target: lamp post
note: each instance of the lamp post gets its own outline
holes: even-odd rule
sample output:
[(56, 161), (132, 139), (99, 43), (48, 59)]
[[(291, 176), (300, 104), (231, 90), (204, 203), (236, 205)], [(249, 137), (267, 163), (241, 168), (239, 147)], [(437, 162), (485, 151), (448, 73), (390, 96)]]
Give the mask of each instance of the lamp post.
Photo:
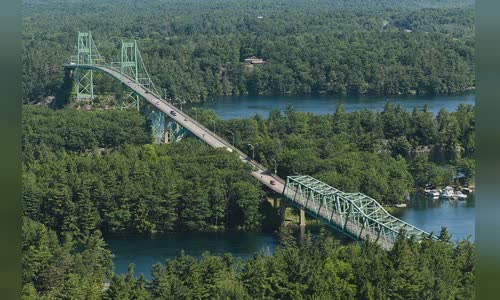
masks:
[(233, 132), (229, 130), (225, 130), (228, 132), (231, 134), (232, 134), (232, 144), (234, 147), (234, 132)]
[(248, 145), (252, 148), (252, 160), (255, 160), (255, 155), (254, 146), (253, 145), (249, 143)]
[(277, 163), (275, 159), (273, 158), (270, 160), (274, 162), (274, 173), (277, 174)]

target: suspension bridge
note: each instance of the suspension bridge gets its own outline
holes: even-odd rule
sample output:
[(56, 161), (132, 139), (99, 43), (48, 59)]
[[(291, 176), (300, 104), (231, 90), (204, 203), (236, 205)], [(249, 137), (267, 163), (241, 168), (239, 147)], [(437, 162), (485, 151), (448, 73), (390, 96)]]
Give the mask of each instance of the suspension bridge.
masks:
[(284, 198), (285, 202), (281, 201), (281, 212), (283, 216), (285, 204), (296, 207), (300, 210), (301, 224), (305, 224), (304, 219), (306, 213), (354, 240), (369, 240), (377, 242), (385, 249), (391, 249), (400, 231), (404, 230), (418, 240), (430, 236), (430, 234), (389, 214), (375, 199), (361, 193), (345, 193), (310, 176), (289, 176), (284, 180), (216, 134), (160, 96), (147, 71), (136, 41), (121, 41), (121, 61), (107, 63), (97, 49), (90, 32), (79, 32), (76, 53), (64, 67), (70, 69), (75, 82), (76, 99), (94, 99), (94, 82), (93, 72), (102, 72), (121, 82), (121, 109), (133, 107), (146, 115), (151, 124), (153, 138), (156, 143), (167, 143), (177, 141), (189, 133), (214, 148), (219, 148), (236, 154), (242, 162), (252, 165), (251, 175), (268, 188)]

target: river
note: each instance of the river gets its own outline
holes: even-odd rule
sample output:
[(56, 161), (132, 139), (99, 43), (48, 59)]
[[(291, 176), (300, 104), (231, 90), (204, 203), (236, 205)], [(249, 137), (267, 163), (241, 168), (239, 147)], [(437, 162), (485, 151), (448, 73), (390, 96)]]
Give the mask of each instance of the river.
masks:
[[(278, 238), (274, 233), (230, 231), (223, 232), (197, 232), (181, 233), (177, 232), (160, 235), (154, 237), (137, 235), (107, 236), (106, 240), (114, 255), (115, 272), (119, 274), (126, 273), (129, 263), (135, 263), (136, 274), (143, 274), (149, 279), (152, 265), (179, 256), (182, 249), (187, 254), (199, 257), (206, 251), (216, 254), (230, 253), (236, 257), (247, 258), (252, 256), (255, 252), (262, 251), (269, 254), (273, 252), (278, 244)], [(421, 195), (413, 195), (408, 203), (408, 207), (399, 209), (393, 215), (426, 231), (438, 234), (442, 226), (446, 226), (454, 241), (469, 238), (474, 242), (475, 232), (475, 202), (473, 194), (467, 201), (451, 201), (440, 199), (433, 200)]]
[[(133, 262), (136, 266), (136, 274), (142, 273), (149, 277), (152, 264), (177, 257), (182, 249), (187, 254), (199, 257), (205, 251), (218, 254), (231, 253), (235, 256), (244, 258), (251, 257), (257, 250), (272, 253), (278, 243), (278, 237), (272, 233), (228, 231), (224, 232), (192, 233), (171, 233), (154, 237), (133, 235), (119, 236), (107, 236), (106, 240), (114, 255), (115, 270), (118, 274), (126, 273), (128, 264)], [(415, 106), (422, 107), (427, 104), (432, 112), (436, 114), (441, 108), (445, 108), (449, 111), (454, 111), (461, 104), (475, 104), (475, 93), (468, 93), (463, 95), (428, 96), (374, 97), (369, 96), (349, 97), (308, 96), (264, 97), (241, 96), (237, 97), (221, 97), (195, 106), (214, 110), (222, 119), (241, 118), (250, 117), (256, 114), (261, 114), (267, 117), (269, 111), (276, 108), (283, 110), (289, 105), (293, 105), (296, 110), (318, 114), (334, 113), (338, 102), (343, 103), (347, 111), (353, 111), (366, 108), (370, 110), (381, 111), (387, 101), (401, 105), (406, 109), (411, 111)], [(473, 242), (475, 237), (475, 202), (473, 194), (467, 201), (434, 200), (418, 195), (412, 195), (407, 208), (400, 209), (394, 213), (397, 217), (426, 231), (438, 234), (442, 226), (446, 226), (454, 241), (469, 237)]]
[(214, 110), (222, 119), (241, 118), (253, 117), (256, 113), (267, 117), (269, 112), (274, 109), (285, 110), (288, 105), (292, 105), (297, 111), (308, 112), (316, 114), (325, 114), (334, 113), (338, 103), (342, 103), (347, 111), (354, 111), (363, 109), (367, 109), (375, 111), (382, 111), (386, 102), (398, 104), (410, 111), (415, 107), (423, 107), (427, 104), (432, 112), (437, 114), (441, 108), (445, 108), (449, 111), (454, 111), (461, 104), (475, 104), (475, 92), (464, 93), (466, 94), (454, 95), (412, 96), (380, 97), (382, 96), (269, 96), (232, 96), (213, 98), (206, 102), (195, 104), (193, 106)]

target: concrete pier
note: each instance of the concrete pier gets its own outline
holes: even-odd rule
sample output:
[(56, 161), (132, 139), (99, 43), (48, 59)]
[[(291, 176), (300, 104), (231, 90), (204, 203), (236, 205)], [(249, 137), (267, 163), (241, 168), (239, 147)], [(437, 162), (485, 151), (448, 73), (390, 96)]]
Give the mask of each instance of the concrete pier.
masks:
[(299, 226), (304, 227), (305, 227), (306, 223), (305, 210), (303, 209), (299, 209)]
[(280, 201), (280, 209), (279, 213), (281, 218), (281, 226), (284, 226), (285, 224), (286, 218), (285, 220), (286, 214), (286, 210), (287, 206), (285, 201), (281, 200)]

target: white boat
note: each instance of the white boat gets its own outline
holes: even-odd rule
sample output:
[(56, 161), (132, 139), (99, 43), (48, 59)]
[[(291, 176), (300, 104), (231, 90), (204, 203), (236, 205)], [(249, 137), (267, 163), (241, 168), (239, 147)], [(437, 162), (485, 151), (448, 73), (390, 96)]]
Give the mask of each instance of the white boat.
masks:
[(460, 200), (466, 200), (468, 196), (460, 191), (458, 191), (454, 193), (455, 197)]
[(435, 197), (433, 198), (438, 197), (439, 197), (440, 194), (438, 190), (434, 189), (426, 189), (424, 190), (425, 194), (425, 195)]
[(448, 199), (457, 199), (457, 197), (455, 195), (454, 189), (452, 187), (448, 186), (446, 186), (442, 191), (440, 196), (443, 198)]

